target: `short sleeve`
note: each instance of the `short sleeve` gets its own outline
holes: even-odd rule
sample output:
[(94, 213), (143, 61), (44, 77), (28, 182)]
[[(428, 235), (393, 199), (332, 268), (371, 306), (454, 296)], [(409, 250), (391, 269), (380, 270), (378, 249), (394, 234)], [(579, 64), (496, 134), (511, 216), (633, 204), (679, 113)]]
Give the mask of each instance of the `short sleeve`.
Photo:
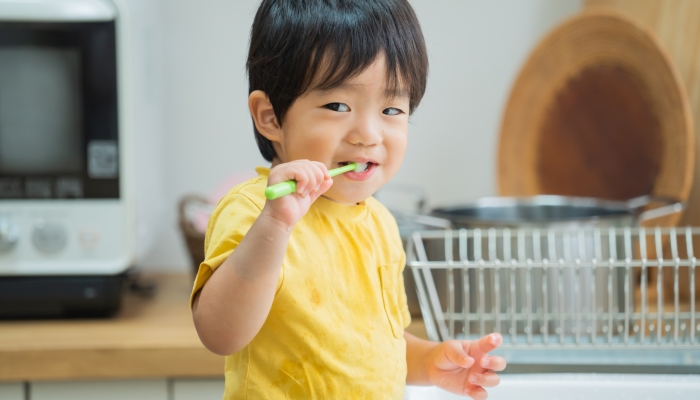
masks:
[(205, 260), (200, 264), (194, 284), (190, 300), (190, 306), (192, 307), (195, 295), (206, 283), (213, 273), (229, 256), (233, 252), (259, 215), (261, 210), (252, 200), (242, 193), (229, 193), (217, 205), (210, 218), (205, 239)]
[(402, 250), (402, 255), (399, 266), (399, 274), (398, 297), (400, 310), (403, 323), (403, 328), (406, 329), (410, 325), (411, 321), (411, 317), (408, 306), (407, 299), (406, 291), (404, 281), (404, 277), (405, 261), (406, 259), (405, 254)]

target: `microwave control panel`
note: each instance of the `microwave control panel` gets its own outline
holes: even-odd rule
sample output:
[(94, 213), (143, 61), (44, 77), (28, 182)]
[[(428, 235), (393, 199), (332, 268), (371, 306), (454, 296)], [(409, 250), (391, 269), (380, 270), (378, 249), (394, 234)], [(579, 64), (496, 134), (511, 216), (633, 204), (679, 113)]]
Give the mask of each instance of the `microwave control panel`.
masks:
[(47, 274), (113, 274), (121, 272), (131, 265), (127, 235), (127, 217), (123, 204), (119, 201), (73, 201), (60, 202), (0, 202), (0, 276)]

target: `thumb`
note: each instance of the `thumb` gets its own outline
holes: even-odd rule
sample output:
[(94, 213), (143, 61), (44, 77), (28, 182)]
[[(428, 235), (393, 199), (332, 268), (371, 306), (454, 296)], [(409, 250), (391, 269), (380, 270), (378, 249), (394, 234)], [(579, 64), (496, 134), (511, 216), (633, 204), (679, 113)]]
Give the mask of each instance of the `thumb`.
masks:
[(464, 350), (460, 342), (456, 341), (447, 341), (438, 345), (436, 354), (434, 360), (435, 367), (441, 370), (453, 370), (461, 368), (470, 368), (474, 363), (474, 359), (469, 356)]
[(330, 188), (333, 184), (333, 179), (329, 177), (329, 178), (325, 179), (318, 188), (318, 189), (311, 192), (310, 194), (311, 202), (313, 202)]

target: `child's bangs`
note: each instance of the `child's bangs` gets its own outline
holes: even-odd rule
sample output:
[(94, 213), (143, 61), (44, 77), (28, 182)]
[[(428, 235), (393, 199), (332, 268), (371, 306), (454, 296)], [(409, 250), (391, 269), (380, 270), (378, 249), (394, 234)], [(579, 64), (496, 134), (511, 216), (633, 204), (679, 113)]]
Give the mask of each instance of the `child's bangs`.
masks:
[(385, 55), (386, 80), (387, 84), (386, 92), (388, 97), (394, 97), (401, 94), (409, 95), (412, 91), (413, 84), (405, 79), (406, 73), (396, 66), (392, 67), (388, 58), (381, 49), (375, 54), (368, 54), (352, 56), (346, 52), (338, 52), (334, 50), (328, 50), (321, 56), (312, 60), (312, 64), (308, 70), (308, 76), (303, 91), (308, 92), (316, 90), (330, 90), (339, 87), (345, 82), (359, 75), (381, 56)]
[(402, 24), (387, 14), (381, 23), (348, 17), (335, 19), (322, 26), (315, 37), (317, 41), (312, 40), (308, 43), (307, 54), (311, 54), (304, 83), (301, 87), (301, 94), (313, 90), (330, 90), (359, 75), (381, 56), (385, 56), (387, 86), (386, 90), (389, 97), (408, 95), (410, 99), (410, 113), (417, 106), (424, 93), (426, 84), (427, 60), (420, 31), (414, 30), (414, 25), (406, 23)]

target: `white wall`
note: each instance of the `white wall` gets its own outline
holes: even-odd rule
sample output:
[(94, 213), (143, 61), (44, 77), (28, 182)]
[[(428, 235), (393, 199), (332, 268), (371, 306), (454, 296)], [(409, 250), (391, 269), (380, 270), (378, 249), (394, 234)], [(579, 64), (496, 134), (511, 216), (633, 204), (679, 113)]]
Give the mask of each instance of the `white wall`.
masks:
[[(409, 147), (405, 162), (394, 182), (423, 187), (433, 205), (463, 202), (495, 193), (495, 155), (500, 117), (511, 85), (520, 66), (539, 38), (564, 18), (580, 10), (582, 0), (412, 0), (426, 39), (431, 66), (426, 95), (411, 120)], [(251, 171), (257, 165), (265, 165), (253, 138), (252, 125), (247, 108), (247, 85), (245, 63), (250, 28), (259, 0), (162, 0), (164, 33), (165, 125), (163, 140), (165, 183), (165, 226), (146, 262), (146, 267), (184, 270), (189, 267), (186, 251), (177, 227), (176, 203), (183, 194), (191, 192), (207, 194), (220, 182), (235, 173)]]
[[(128, 29), (128, 63), (133, 81), (132, 92), (132, 125), (134, 129), (134, 153), (136, 178), (136, 218), (138, 219), (136, 240), (137, 244), (137, 262), (147, 257), (151, 261), (155, 255), (152, 251), (163, 235), (164, 231), (173, 229), (164, 222), (172, 218), (170, 211), (170, 197), (166, 193), (165, 171), (166, 165), (164, 142), (164, 116), (165, 82), (164, 71), (168, 61), (163, 46), (166, 41), (166, 32), (164, 25), (163, 3), (168, 0), (113, 0), (123, 10), (127, 11)], [(152, 261), (156, 265), (162, 265)]]
[(412, 2), (423, 28), (431, 66), (427, 90), (422, 102), (412, 119), (408, 151), (404, 164), (394, 181), (417, 184), (427, 191), (430, 203), (434, 205), (465, 202), (479, 197), (496, 194), (495, 159), (500, 120), (510, 89), (523, 62), (539, 39), (563, 19), (581, 9), (580, 0), (461, 0), (445, 1), (417, 0)]

